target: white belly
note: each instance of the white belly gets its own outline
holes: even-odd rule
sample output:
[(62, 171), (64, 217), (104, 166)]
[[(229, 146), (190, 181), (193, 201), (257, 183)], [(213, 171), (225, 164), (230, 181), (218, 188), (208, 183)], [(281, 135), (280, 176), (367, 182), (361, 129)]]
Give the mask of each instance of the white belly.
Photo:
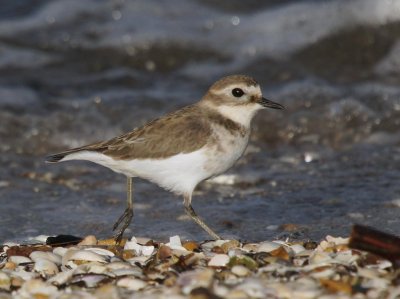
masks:
[(198, 183), (206, 179), (219, 174), (225, 171), (229, 168), (239, 159), (246, 147), (249, 136), (242, 138), (226, 138), (225, 135), (224, 141), (213, 145), (207, 145), (199, 150), (191, 153), (180, 154), (164, 159), (141, 159), (126, 161), (128, 160), (116, 160), (103, 154), (89, 151), (83, 151), (71, 154), (65, 157), (62, 161), (73, 160), (85, 160), (93, 162), (109, 168), (116, 172), (124, 174), (130, 177), (140, 177), (148, 180), (166, 189), (178, 194), (191, 194)]

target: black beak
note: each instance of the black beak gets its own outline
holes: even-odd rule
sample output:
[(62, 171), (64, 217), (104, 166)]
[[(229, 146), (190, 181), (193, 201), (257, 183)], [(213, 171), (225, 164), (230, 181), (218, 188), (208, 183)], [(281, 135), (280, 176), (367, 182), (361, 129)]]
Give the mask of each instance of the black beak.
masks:
[(263, 97), (259, 103), (263, 106), (263, 107), (275, 109), (284, 109), (284, 105), (283, 107), (282, 105), (269, 100), (264, 98)]

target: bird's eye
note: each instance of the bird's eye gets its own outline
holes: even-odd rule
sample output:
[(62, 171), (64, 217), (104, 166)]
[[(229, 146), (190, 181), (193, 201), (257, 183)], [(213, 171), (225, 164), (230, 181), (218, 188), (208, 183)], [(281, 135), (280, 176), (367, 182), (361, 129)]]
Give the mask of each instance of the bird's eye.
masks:
[(244, 91), (242, 89), (238, 88), (234, 88), (232, 91), (232, 95), (236, 97), (241, 97), (244, 93)]

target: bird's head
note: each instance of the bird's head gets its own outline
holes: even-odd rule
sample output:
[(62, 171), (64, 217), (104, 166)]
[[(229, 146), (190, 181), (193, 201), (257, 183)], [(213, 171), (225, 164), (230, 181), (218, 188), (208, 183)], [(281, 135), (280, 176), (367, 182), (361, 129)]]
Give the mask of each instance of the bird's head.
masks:
[(244, 125), (250, 125), (251, 120), (257, 111), (264, 108), (281, 109), (285, 108), (281, 105), (263, 97), (259, 84), (252, 77), (241, 75), (232, 75), (223, 78), (214, 83), (203, 98), (202, 102), (216, 110), (225, 116)]

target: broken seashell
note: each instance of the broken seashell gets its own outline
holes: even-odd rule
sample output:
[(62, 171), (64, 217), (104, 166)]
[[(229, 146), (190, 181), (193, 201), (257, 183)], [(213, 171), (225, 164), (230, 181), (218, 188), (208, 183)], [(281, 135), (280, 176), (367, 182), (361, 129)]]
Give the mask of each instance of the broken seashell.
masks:
[(8, 260), (9, 261), (15, 263), (17, 265), (23, 264), (26, 263), (30, 263), (34, 262), (29, 258), (24, 256), (13, 255), (15, 256), (10, 256)]
[(120, 261), (114, 261), (109, 263), (105, 266), (110, 270), (127, 269), (131, 269), (132, 267), (132, 265), (126, 262)]
[(60, 265), (62, 262), (61, 256), (53, 253), (52, 252), (38, 251), (34, 251), (28, 256), (35, 262), (38, 260), (46, 259), (56, 264)]
[(95, 274), (89, 273), (91, 274), (84, 274), (74, 275), (70, 281), (70, 283), (75, 284), (84, 284), (86, 288), (90, 288), (97, 287), (100, 283), (104, 283), (106, 281), (110, 280), (110, 277), (106, 275), (102, 274)]
[(255, 243), (250, 243), (243, 245), (242, 249), (246, 252), (257, 252), (260, 245), (261, 244)]
[(23, 298), (56, 298), (59, 293), (57, 287), (48, 284), (44, 282), (40, 279), (33, 279), (25, 282), (22, 286), (16, 293), (16, 297)]
[(187, 271), (180, 274), (177, 280), (177, 285), (181, 286), (183, 294), (184, 294), (188, 295), (193, 289), (201, 287), (207, 288), (211, 285), (213, 276), (214, 275), (214, 271), (210, 269), (196, 269), (198, 270)]
[(44, 259), (38, 258), (35, 263), (33, 270), (45, 276), (53, 275), (58, 273), (60, 271), (59, 270), (56, 264), (53, 262), (47, 259)]
[(295, 245), (291, 245), (290, 248), (296, 256), (302, 252), (304, 252), (306, 250), (303, 245), (297, 244), (293, 244)]
[(92, 261), (96, 262), (105, 263), (107, 258), (103, 255), (101, 255), (91, 251), (71, 249), (66, 252), (62, 258), (62, 265), (66, 265), (68, 262), (73, 261), (92, 262)]
[(200, 246), (199, 245), (199, 244), (193, 241), (189, 241), (182, 244), (184, 245), (182, 245), (186, 250), (191, 251), (198, 250)]
[(224, 253), (228, 253), (229, 251), (229, 250), (240, 247), (240, 242), (236, 240), (231, 240), (229, 241), (228, 241), (222, 244), (221, 247)]
[(73, 249), (73, 247), (65, 248), (67, 247), (56, 247), (53, 249), (53, 253), (62, 257), (63, 257), (66, 252), (71, 249)]
[(231, 272), (236, 275), (240, 277), (248, 276), (250, 273), (249, 269), (242, 265), (236, 265), (232, 267)]
[(257, 252), (270, 252), (275, 250), (281, 247), (282, 247), (282, 245), (275, 242), (270, 242), (266, 241), (261, 243), (260, 244), (258, 248), (257, 247)]
[(215, 256), (211, 258), (212, 259), (208, 262), (208, 266), (215, 267), (223, 267), (227, 265), (230, 259), (230, 258), (228, 255), (224, 254), (216, 254)]
[(120, 279), (117, 282), (117, 286), (123, 287), (133, 291), (137, 291), (142, 289), (146, 287), (148, 285), (142, 280), (130, 277), (125, 277)]
[(59, 286), (65, 284), (72, 278), (74, 274), (76, 269), (72, 269), (66, 271), (60, 272), (54, 276), (49, 279), (48, 282), (55, 285)]
[(84, 250), (90, 251), (100, 255), (111, 257), (115, 256), (116, 255), (112, 252), (108, 250), (101, 248), (94, 247), (90, 247), (88, 248), (84, 248)]
[(144, 256), (150, 256), (154, 251), (154, 246), (147, 246), (141, 245), (137, 243), (136, 238), (132, 237), (132, 239), (131, 240), (126, 242), (124, 248), (124, 250), (132, 250), (139, 256), (143, 255)]

